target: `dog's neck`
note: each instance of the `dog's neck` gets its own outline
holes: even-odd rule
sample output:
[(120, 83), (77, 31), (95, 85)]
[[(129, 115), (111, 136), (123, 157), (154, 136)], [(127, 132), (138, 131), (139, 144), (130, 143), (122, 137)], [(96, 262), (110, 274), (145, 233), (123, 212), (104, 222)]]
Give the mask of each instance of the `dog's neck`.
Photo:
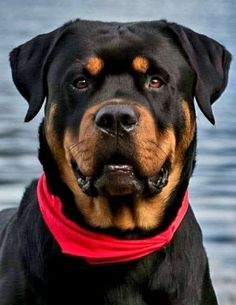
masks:
[(39, 180), (37, 186), (37, 197), (41, 213), (42, 216), (50, 231), (54, 238), (60, 246), (62, 253), (78, 257), (82, 257), (90, 264), (103, 264), (132, 261), (148, 255), (161, 249), (171, 242), (175, 233), (179, 228), (189, 208), (188, 190), (185, 194), (177, 214), (170, 226), (164, 231), (150, 238), (144, 238), (137, 240), (123, 240), (116, 238), (97, 232), (92, 232), (83, 228), (79, 224), (72, 221), (65, 216), (60, 198), (50, 193), (47, 183), (46, 176), (42, 175)]

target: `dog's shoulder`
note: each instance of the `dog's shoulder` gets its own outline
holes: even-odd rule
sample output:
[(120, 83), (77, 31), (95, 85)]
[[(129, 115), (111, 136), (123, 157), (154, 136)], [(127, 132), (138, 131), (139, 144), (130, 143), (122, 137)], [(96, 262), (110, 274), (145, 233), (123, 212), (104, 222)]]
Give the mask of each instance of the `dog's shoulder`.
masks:
[(16, 304), (14, 300), (19, 299), (18, 296), (19, 295), (23, 296), (24, 292), (25, 282), (25, 278), (23, 266), (22, 262), (19, 255), (19, 245), (17, 225), (17, 208), (10, 208), (0, 212), (0, 275), (0, 285), (1, 305)]
[[(38, 257), (38, 252), (36, 251), (37, 245), (35, 245), (34, 240), (37, 244), (39, 232), (39, 229), (36, 234), (29, 234), (35, 231), (35, 226), (38, 226), (38, 215), (40, 215), (36, 210), (38, 209), (37, 200), (37, 181), (33, 181), (26, 189), (22, 199), (18, 208), (12, 208), (4, 210), (0, 212), (0, 292), (1, 298), (0, 305), (26, 304), (26, 299), (27, 287), (29, 287), (29, 280), (27, 275), (29, 271), (28, 263), (32, 263), (29, 258), (30, 254), (34, 257)], [(26, 254), (30, 252), (29, 256)]]
[(17, 210), (16, 208), (9, 208), (0, 212), (0, 243), (9, 223), (15, 215)]
[[(19, 206), (19, 207), (12, 208), (6, 209), (0, 212), (0, 258), (1, 262), (6, 259), (6, 265), (14, 265), (15, 260), (19, 260), (19, 253), (22, 243), (26, 237), (24, 237), (24, 233), (26, 233), (24, 228), (29, 227), (33, 228), (34, 216), (34, 211), (37, 207), (37, 202), (36, 183), (37, 182), (33, 181), (28, 188), (26, 188), (24, 195)], [(25, 224), (29, 224), (26, 226)], [(3, 266), (3, 264), (0, 265)]]

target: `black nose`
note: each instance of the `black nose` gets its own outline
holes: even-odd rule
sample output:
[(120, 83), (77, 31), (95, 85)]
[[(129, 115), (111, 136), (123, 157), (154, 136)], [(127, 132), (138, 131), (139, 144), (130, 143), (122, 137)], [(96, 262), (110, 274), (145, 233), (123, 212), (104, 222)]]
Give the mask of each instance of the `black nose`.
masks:
[(118, 130), (122, 131), (130, 132), (136, 127), (138, 119), (137, 113), (135, 111), (130, 105), (118, 104), (116, 105), (107, 105), (101, 108), (97, 113), (95, 117), (95, 122), (98, 128), (107, 133), (116, 133), (119, 131)]

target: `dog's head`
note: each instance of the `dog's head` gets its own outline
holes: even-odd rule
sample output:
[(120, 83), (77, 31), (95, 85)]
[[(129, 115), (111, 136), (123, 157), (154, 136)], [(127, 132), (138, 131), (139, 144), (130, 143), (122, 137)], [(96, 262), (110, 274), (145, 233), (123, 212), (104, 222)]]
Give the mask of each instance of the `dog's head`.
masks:
[(63, 181), (73, 193), (77, 207), (87, 224), (101, 228), (117, 228), (124, 231), (135, 229), (150, 230), (158, 227), (164, 218), (165, 212), (171, 205), (171, 200), (181, 201), (194, 167), (196, 135), (195, 113), (193, 101), (195, 96), (201, 110), (210, 121), (215, 123), (211, 105), (220, 95), (226, 86), (230, 57), (226, 49), (215, 41), (179, 25), (163, 21), (121, 24), (83, 21), (76, 20), (50, 33), (39, 36), (13, 50), (10, 57), (14, 81), (18, 89), (28, 102), (29, 107), (25, 120), (30, 121), (37, 114), (46, 98), (45, 115), (43, 129), (46, 141)]

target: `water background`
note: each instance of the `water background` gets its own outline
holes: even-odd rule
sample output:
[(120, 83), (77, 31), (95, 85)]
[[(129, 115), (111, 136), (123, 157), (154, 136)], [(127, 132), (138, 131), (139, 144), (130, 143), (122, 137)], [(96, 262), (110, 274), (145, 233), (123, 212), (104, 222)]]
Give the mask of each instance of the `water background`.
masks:
[[(37, 127), (42, 117), (42, 113), (31, 122), (27, 124), (22, 123), (27, 108), (27, 104), (17, 91), (12, 82), (8, 59), (8, 54), (11, 49), (37, 35), (51, 30), (72, 19), (78, 18), (111, 21), (127, 21), (161, 19), (175, 21), (207, 35), (226, 45), (232, 54), (236, 54), (236, 0), (191, 0), (175, 1), (143, 0), (129, 1), (121, 0), (117, 1), (109, 0), (105, 1), (93, 0), (82, 1), (68, 0), (60, 0), (56, 1), (48, 0), (35, 1), (29, 0), (0, 0), (0, 209), (18, 205), (24, 189), (31, 179), (38, 176), (41, 171), (41, 167), (37, 159)], [(191, 182), (190, 195), (193, 208), (203, 230), (205, 245), (208, 253), (213, 281), (221, 305), (236, 305), (236, 299), (236, 100), (236, 67), (233, 61), (231, 68), (229, 84), (226, 91), (213, 107), (217, 124), (214, 128), (198, 111), (198, 148), (197, 167)]]

